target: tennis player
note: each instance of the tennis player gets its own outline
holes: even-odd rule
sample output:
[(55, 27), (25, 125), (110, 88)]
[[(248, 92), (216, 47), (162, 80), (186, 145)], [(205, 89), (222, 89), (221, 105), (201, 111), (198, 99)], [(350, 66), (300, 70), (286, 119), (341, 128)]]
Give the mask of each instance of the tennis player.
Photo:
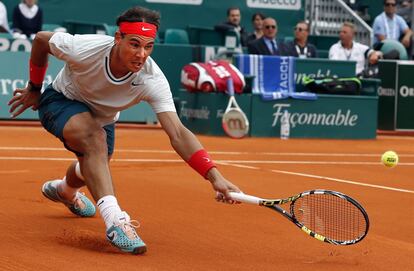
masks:
[[(160, 22), (159, 13), (140, 7), (134, 7), (124, 12), (116, 21), (119, 28), (114, 37), (99, 35), (72, 35), (64, 33), (38, 32), (33, 42), (30, 60), (30, 80), (25, 89), (15, 89), (13, 98), (9, 102), (12, 117), (16, 117), (30, 107), (39, 111), (39, 117), (45, 129), (60, 139), (68, 150), (76, 154), (77, 161), (70, 165), (63, 180), (48, 181), (42, 187), (42, 194), (50, 200), (63, 203), (76, 215), (83, 217), (95, 216), (95, 205), (83, 194), (78, 191), (86, 184), (105, 223), (107, 240), (123, 251), (141, 255), (147, 250), (146, 245), (136, 233), (136, 223), (119, 205), (115, 196), (109, 165), (114, 149), (114, 124), (119, 116), (118, 112), (145, 100), (151, 105), (162, 127), (168, 135), (172, 146), (183, 159), (204, 178), (211, 182), (213, 188), (217, 193), (216, 200), (231, 203), (229, 191), (239, 192), (238, 188), (222, 176), (212, 160), (194, 135), (181, 124), (176, 112), (168, 81), (161, 70), (150, 56), (153, 50), (154, 42)], [(49, 54), (64, 61), (65, 65), (52, 83), (41, 93), (42, 84), (46, 72)]]

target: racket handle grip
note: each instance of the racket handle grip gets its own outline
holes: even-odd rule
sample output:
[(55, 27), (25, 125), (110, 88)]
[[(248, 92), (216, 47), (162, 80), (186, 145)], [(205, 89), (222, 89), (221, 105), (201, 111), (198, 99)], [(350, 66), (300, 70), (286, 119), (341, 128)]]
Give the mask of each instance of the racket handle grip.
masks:
[(241, 193), (231, 192), (230, 191), (230, 195), (232, 199), (243, 203), (247, 203), (256, 205), (260, 205), (260, 201), (263, 199), (257, 197)]
[(229, 77), (227, 80), (227, 91), (230, 96), (233, 96), (234, 94), (234, 83), (232, 77)]

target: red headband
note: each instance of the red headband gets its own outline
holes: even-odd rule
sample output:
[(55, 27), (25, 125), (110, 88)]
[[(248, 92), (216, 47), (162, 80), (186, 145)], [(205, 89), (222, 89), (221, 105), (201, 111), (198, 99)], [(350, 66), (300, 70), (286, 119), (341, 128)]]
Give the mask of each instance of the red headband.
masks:
[(128, 34), (133, 34), (140, 35), (148, 37), (155, 38), (157, 33), (157, 29), (155, 25), (153, 24), (148, 23), (144, 22), (121, 22), (119, 26), (119, 29), (121, 33)]

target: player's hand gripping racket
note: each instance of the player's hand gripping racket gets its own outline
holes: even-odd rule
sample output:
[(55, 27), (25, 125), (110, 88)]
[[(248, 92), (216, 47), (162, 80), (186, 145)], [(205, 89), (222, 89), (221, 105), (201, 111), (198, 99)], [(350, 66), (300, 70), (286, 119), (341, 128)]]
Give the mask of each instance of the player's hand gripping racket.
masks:
[[(357, 201), (344, 194), (338, 192), (326, 190), (310, 190), (285, 199), (265, 199), (241, 193), (230, 192), (232, 199), (240, 202), (253, 204), (267, 207), (280, 213), (309, 235), (321, 241), (337, 245), (352, 245), (362, 240), (367, 234), (369, 227), (369, 221), (367, 213)], [(283, 204), (290, 204), (286, 210), (280, 207)]]
[(248, 134), (249, 128), (249, 122), (246, 116), (237, 103), (234, 96), (234, 87), (232, 78), (227, 79), (227, 90), (230, 97), (229, 100), (228, 105), (222, 118), (222, 126), (225, 132), (229, 137), (234, 138), (242, 138)]

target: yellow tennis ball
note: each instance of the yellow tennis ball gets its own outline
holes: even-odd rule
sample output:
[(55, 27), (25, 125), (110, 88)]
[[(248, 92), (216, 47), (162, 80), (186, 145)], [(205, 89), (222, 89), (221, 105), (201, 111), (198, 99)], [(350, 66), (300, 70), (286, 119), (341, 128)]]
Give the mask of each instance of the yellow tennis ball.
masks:
[(397, 165), (399, 160), (399, 158), (397, 154), (393, 151), (387, 151), (382, 155), (381, 160), (382, 162), (386, 167), (390, 167), (391, 168)]

